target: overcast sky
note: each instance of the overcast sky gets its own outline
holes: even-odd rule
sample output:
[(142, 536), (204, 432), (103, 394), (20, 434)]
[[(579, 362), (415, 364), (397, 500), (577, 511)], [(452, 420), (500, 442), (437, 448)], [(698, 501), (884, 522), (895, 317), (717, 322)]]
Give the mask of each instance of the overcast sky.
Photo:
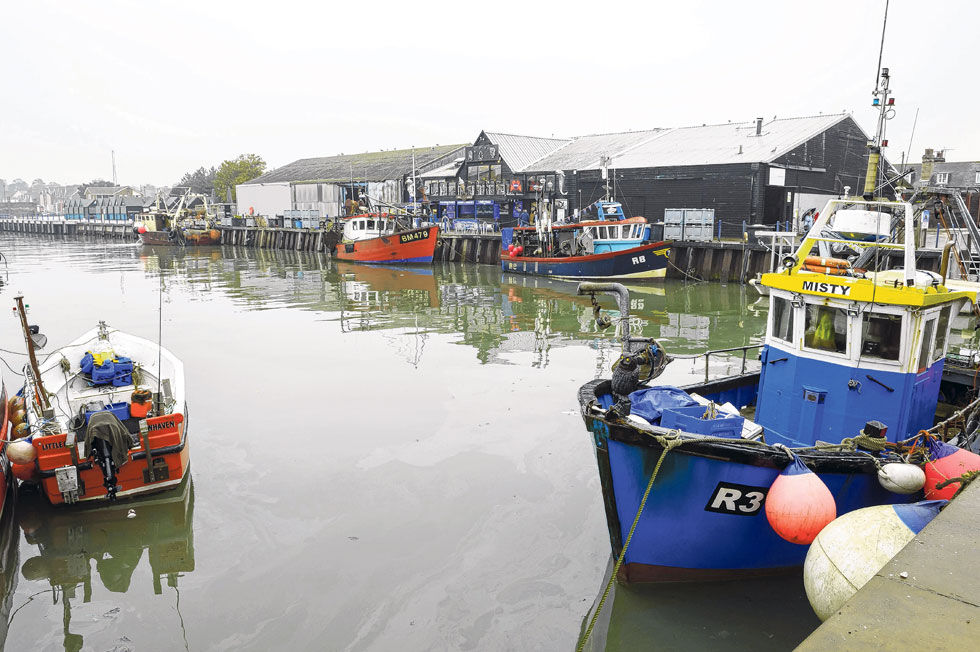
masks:
[[(120, 183), (170, 185), (187, 171), (245, 153), (259, 153), (273, 168), (304, 157), (472, 141), (482, 129), (537, 136), (562, 136), (850, 111), (869, 134), (876, 118), (871, 106), (885, 0), (615, 2), (335, 2), (171, 0), (162, 3), (7, 0), (0, 11), (0, 178), (76, 183), (111, 176), (111, 150), (115, 149)], [(917, 161), (924, 147), (948, 148), (950, 160), (980, 159), (980, 131), (974, 125), (978, 97), (976, 41), (980, 14), (977, 1), (891, 1), (883, 64), (891, 69), (898, 113), (889, 126), (889, 158), (896, 164), (908, 146), (917, 107), (920, 111), (910, 152)]]

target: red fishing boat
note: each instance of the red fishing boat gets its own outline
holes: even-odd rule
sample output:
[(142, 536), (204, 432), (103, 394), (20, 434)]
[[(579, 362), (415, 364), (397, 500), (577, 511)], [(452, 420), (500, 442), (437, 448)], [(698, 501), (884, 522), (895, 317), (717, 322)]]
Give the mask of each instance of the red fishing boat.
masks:
[(6, 449), (13, 475), (25, 483), (36, 484), (51, 504), (109, 500), (152, 493), (178, 485), (189, 472), (183, 364), (176, 356), (156, 343), (109, 328), (105, 323), (52, 353), (39, 365), (34, 349), (43, 348), (46, 338), (26, 322), (24, 299), (18, 295), (15, 308), (25, 334), (29, 357), (24, 373), (26, 381), (16, 398), (23, 407), (13, 414), (15, 421), (23, 418)]
[(341, 260), (370, 263), (395, 263), (399, 264), (416, 263), (430, 264), (432, 262), (439, 232), (438, 226), (403, 229), (396, 216), (384, 213), (368, 213), (345, 218), (342, 235), (335, 234), (335, 242), (332, 246), (328, 245), (337, 259)]

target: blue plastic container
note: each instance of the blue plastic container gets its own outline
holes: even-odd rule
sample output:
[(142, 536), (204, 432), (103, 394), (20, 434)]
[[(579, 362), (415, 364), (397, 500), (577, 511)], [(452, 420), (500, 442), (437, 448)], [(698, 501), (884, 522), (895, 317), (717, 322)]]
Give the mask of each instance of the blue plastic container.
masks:
[(100, 411), (110, 411), (121, 421), (130, 418), (130, 407), (128, 403), (122, 402), (117, 403), (112, 403), (101, 410), (93, 411), (86, 411), (85, 419), (87, 424), (92, 415)]
[(744, 421), (743, 417), (730, 415), (719, 412), (716, 419), (701, 419), (707, 408), (701, 405), (687, 407), (665, 408), (662, 413), (660, 426), (665, 428), (676, 429), (691, 433), (720, 437), (740, 438)]

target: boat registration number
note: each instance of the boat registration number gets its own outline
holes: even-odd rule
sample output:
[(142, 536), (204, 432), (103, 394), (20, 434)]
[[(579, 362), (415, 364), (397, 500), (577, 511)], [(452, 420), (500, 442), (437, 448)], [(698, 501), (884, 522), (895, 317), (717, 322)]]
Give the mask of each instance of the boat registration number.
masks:
[(429, 236), (429, 229), (424, 229), (418, 231), (402, 234), (399, 237), (400, 243), (407, 243), (415, 241), (427, 239)]
[(768, 488), (731, 483), (719, 482), (706, 506), (705, 511), (728, 514), (753, 516), (760, 511), (768, 492)]

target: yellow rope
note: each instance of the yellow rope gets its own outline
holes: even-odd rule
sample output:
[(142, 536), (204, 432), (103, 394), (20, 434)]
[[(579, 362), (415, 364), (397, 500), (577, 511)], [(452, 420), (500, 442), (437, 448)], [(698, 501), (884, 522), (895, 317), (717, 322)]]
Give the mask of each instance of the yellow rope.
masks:
[(652, 473), (629, 532), (598, 605), (578, 648), (576, 652), (582, 652), (592, 632), (622, 564), (634, 533), (657, 475), (668, 452), (673, 448), (684, 442), (680, 439), (669, 439), (661, 437), (656, 437), (663, 447), (663, 451)]

